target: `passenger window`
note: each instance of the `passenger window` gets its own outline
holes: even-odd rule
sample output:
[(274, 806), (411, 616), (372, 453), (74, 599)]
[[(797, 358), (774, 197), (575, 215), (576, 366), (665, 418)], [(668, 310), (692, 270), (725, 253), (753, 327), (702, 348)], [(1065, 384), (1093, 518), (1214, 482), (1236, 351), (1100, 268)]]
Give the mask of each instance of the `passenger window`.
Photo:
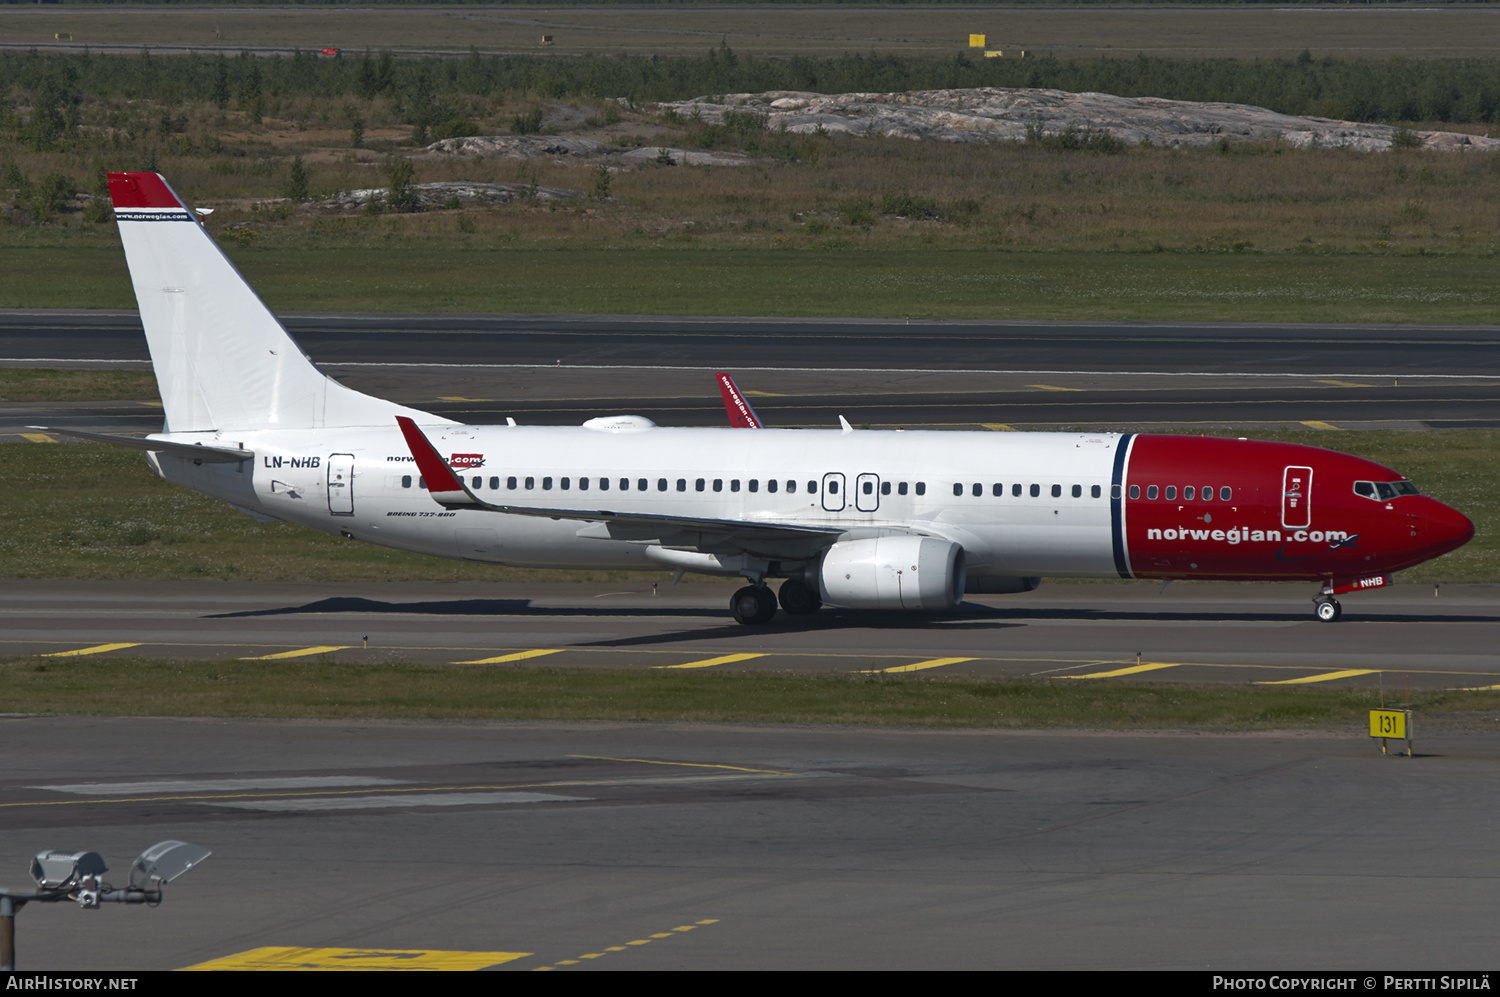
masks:
[(992, 495), (995, 497), (1002, 497), (1004, 493), (1004, 487), (1002, 483), (997, 483), (992, 486)]
[(1147, 487), (1147, 496), (1148, 500), (1155, 500), (1158, 496), (1158, 486), (1152, 485)]
[(630, 479), (626, 478), (621, 478), (618, 483), (620, 491), (630, 491)]
[(1213, 486), (1204, 486), (1202, 489), (1201, 496), (1204, 501), (1213, 501)]
[(768, 493), (777, 493), (779, 486), (779, 482), (775, 479), (768, 479), (767, 486)]
[(699, 478), (695, 482), (695, 491), (702, 492), (706, 490), (706, 479)]
[(601, 491), (605, 491), (609, 490), (610, 484), (610, 480), (606, 477), (601, 477), (599, 480), (599, 488)]
[(722, 492), (723, 488), (723, 479), (714, 479), (713, 484), (713, 492)]
[(1193, 501), (1195, 494), (1195, 488), (1192, 486), (1185, 486), (1183, 490), (1183, 496), (1186, 501)]
[(731, 479), (730, 484), (730, 491), (736, 493), (740, 491), (740, 479)]
[(797, 490), (797, 481), (789, 479), (786, 483), (786, 491), (789, 493), (795, 493)]
[(1137, 485), (1131, 485), (1129, 488), (1129, 499), (1139, 499), (1140, 495), (1140, 487)]
[(544, 477), (542, 480), (542, 488), (545, 490), (551, 490), (553, 483), (553, 479), (550, 477)]
[(507, 479), (507, 489), (514, 490), (518, 488), (518, 479), (514, 476), (509, 476)]
[(915, 486), (915, 494), (918, 496), (925, 496), (926, 486), (925, 482), (917, 482)]
[(1101, 488), (1098, 484), (1091, 487), (1091, 497), (1096, 499), (1101, 497)]
[(420, 477), (418, 480), (418, 487), (421, 489), (426, 489), (425, 477)]
[(955, 483), (953, 486), (953, 492), (954, 496), (961, 496), (963, 493), (963, 487), (961, 483)]
[(908, 494), (908, 483), (903, 481), (899, 483), (897, 489), (898, 495), (904, 496)]
[(1165, 491), (1165, 498), (1169, 500), (1175, 500), (1177, 491), (1176, 486), (1166, 486)]
[(830, 480), (828, 483), (828, 490), (829, 494), (837, 494), (839, 490), (839, 483), (835, 480)]
[(643, 479), (637, 479), (637, 490), (641, 491), (645, 491), (649, 490), (649, 484), (648, 479), (641, 478)]
[(1020, 497), (1023, 493), (1023, 486), (1019, 483), (1012, 484), (1012, 495), (1015, 497)]
[(471, 477), (471, 489), (477, 490), (482, 488), (482, 477), (478, 476)]
[(1075, 484), (1072, 486), (1071, 493), (1072, 497), (1076, 498), (1080, 498), (1082, 494), (1082, 489), (1081, 485)]
[(1051, 487), (1051, 496), (1055, 498), (1061, 497), (1062, 489), (1060, 484), (1053, 484)]
[(808, 480), (806, 490), (808, 494), (816, 494), (818, 489), (818, 485), (816, 481), (812, 480)]
[(863, 493), (867, 495), (872, 495), (874, 492), (873, 482), (868, 481), (863, 482)]
[(685, 492), (687, 489), (687, 483), (686, 479), (677, 479), (676, 488), (677, 492)]
[(406, 475), (401, 478), (401, 488), (410, 488), (412, 485), (412, 478), (410, 475)]
[(891, 493), (891, 484), (888, 480), (881, 483), (881, 494), (888, 497)]
[(1030, 497), (1039, 497), (1040, 493), (1040, 485), (1034, 483), (1030, 485)]
[(1232, 500), (1232, 489), (1228, 486), (1221, 486), (1219, 496), (1221, 501), (1227, 502)]
[(981, 483), (974, 483), (971, 490), (974, 497), (981, 497), (983, 493), (983, 487)]
[(560, 490), (569, 490), (571, 486), (571, 479), (568, 477), (562, 477), (560, 480)]
[(492, 476), (489, 480), (489, 488), (492, 490), (499, 490), (500, 486), (500, 480), (498, 476)]
[(589, 486), (589, 477), (580, 477), (578, 484), (580, 490), (588, 490)]
[(758, 479), (749, 479), (748, 484), (748, 490), (753, 493), (758, 491), (759, 486)]
[(525, 478), (525, 489), (530, 490), (535, 489), (535, 478), (529, 476)]

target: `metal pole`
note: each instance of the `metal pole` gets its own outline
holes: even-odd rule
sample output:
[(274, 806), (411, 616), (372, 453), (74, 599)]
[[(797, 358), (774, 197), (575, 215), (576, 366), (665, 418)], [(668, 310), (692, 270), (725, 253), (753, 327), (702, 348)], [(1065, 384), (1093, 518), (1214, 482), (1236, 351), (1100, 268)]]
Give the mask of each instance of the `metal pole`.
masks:
[(9, 895), (0, 895), (0, 971), (15, 971), (14, 922), (16, 906)]

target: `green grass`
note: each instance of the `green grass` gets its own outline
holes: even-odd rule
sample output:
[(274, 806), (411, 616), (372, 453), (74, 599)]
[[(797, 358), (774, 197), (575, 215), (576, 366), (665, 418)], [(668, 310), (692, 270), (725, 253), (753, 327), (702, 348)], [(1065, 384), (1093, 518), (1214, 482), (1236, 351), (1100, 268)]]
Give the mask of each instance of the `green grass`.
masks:
[[(839, 248), (846, 240), (827, 239), (828, 248), (767, 249), (715, 248), (686, 243), (659, 248), (515, 249), (435, 239), (382, 247), (298, 245), (234, 248), (233, 259), (274, 310), (748, 315), (1011, 319), (1492, 323), (1500, 319), (1500, 292), (1493, 255), (1319, 255), (1192, 252), (1134, 253), (1118, 252)], [(102, 236), (80, 235), (54, 244), (0, 247), (0, 308), (134, 308), (122, 252)]]
[(149, 371), (99, 370), (64, 370), (33, 368), (0, 368), (0, 402), (51, 402), (128, 400), (157, 401), (159, 396), (155, 375)]
[[(338, 664), (323, 660), (291, 662), (180, 662), (130, 658), (72, 660), (22, 658), (0, 663), (0, 699), (6, 712), (80, 715), (431, 719), (522, 719), (806, 723), (978, 728), (1251, 729), (1314, 728), (1365, 731), (1368, 710), (1380, 704), (1375, 690), (1172, 684), (1080, 683), (1006, 679), (897, 677), (874, 675), (721, 672), (713, 674), (617, 670)], [(1500, 692), (1432, 691), (1413, 694), (1421, 731), (1435, 726), (1492, 725), (1500, 705)]]
[[(661, 573), (575, 572), (506, 568), (395, 551), (330, 536), (286, 523), (259, 524), (220, 502), (157, 479), (137, 452), (104, 444), (0, 444), (0, 508), (4, 508), (6, 528), (0, 536), (0, 577), (170, 580), (204, 578), (243, 580), (316, 581), (337, 578), (346, 582), (442, 580), (532, 581), (555, 580), (593, 581), (661, 578)], [(1476, 538), (1460, 550), (1401, 574), (1398, 580), (1447, 583), (1500, 581), (1500, 430), (1449, 430), (1425, 432), (1283, 432), (1258, 435), (1358, 454), (1394, 468), (1412, 478), (1423, 491), (1463, 511), (1476, 523)]]

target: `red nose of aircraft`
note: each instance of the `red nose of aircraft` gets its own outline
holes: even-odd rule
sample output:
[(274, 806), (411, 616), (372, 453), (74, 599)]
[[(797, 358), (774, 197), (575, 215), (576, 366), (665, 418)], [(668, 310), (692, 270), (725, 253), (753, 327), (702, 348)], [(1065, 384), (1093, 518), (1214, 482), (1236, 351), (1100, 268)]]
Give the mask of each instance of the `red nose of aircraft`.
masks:
[(1425, 558), (1433, 558), (1458, 548), (1473, 538), (1475, 530), (1472, 521), (1460, 512), (1436, 500), (1426, 499), (1423, 509), (1419, 514), (1423, 522), (1417, 531), (1419, 544)]

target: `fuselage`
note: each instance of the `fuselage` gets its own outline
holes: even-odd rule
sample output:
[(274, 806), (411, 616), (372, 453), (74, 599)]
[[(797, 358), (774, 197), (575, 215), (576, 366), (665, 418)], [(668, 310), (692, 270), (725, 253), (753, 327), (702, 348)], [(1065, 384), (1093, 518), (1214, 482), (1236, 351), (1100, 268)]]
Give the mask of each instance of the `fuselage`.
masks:
[[(479, 426), (429, 426), (429, 440), (478, 497), (497, 505), (815, 526), (856, 538), (898, 533), (942, 538), (962, 546), (972, 590), (984, 591), (982, 579), (1032, 576), (1319, 580), (1331, 586), (1398, 570), (1453, 550), (1473, 536), (1469, 519), (1417, 491), (1393, 470), (1358, 457), (1292, 444), (1159, 435), (694, 429), (663, 428), (628, 419), (599, 421), (614, 428)], [(201, 464), (164, 455), (155, 459), (164, 476), (259, 514), (386, 546), (436, 555), (523, 566), (617, 568), (661, 567), (661, 541), (616, 539), (581, 522), (441, 506), (433, 500), (400, 433), (393, 429), (267, 430), (231, 435), (257, 458), (240, 466)]]

